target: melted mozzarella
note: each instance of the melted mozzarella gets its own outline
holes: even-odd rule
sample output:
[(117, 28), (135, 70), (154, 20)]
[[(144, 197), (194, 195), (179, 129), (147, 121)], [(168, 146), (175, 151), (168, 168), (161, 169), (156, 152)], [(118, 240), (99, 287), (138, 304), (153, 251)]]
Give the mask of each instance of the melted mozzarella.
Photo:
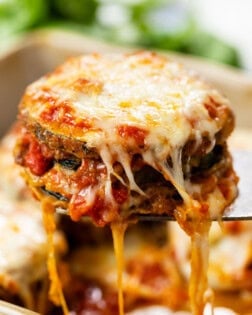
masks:
[(118, 295), (119, 315), (124, 315), (124, 308), (123, 287), (123, 281), (124, 259), (124, 234), (127, 228), (127, 224), (125, 223), (117, 222), (111, 224), (112, 235), (113, 237), (114, 249), (117, 265), (117, 277)]

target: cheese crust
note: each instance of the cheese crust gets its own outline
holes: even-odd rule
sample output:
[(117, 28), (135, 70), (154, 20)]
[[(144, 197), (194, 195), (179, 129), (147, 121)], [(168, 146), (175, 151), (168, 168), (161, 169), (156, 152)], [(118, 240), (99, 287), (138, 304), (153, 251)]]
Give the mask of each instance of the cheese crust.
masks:
[[(71, 59), (51, 73), (29, 86), (21, 102), (20, 111), (21, 115), (35, 121), (47, 130), (60, 135), (69, 136), (86, 143), (88, 148), (94, 148), (100, 151), (105, 144), (111, 148), (123, 143), (125, 151), (134, 151), (139, 152), (139, 146), (144, 146), (144, 150), (151, 149), (160, 160), (166, 158), (174, 147), (182, 147), (191, 136), (200, 137), (205, 133), (209, 134), (209, 138), (213, 139), (215, 135), (222, 127), (230, 113), (227, 108), (229, 104), (228, 100), (193, 74), (185, 70), (183, 66), (164, 57), (146, 52), (129, 55), (102, 55), (95, 54)], [(140, 131), (134, 130), (139, 139), (122, 128), (126, 126), (136, 127)]]

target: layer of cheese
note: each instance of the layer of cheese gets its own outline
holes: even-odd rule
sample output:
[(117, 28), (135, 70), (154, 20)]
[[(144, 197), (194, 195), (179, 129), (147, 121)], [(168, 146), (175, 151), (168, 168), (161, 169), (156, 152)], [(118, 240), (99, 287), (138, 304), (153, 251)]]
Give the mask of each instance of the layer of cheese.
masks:
[[(209, 118), (208, 110), (203, 106), (211, 97), (219, 104), (228, 105), (228, 101), (215, 90), (187, 71), (179, 64), (166, 58), (146, 52), (129, 55), (89, 55), (69, 60), (54, 72), (29, 86), (21, 104), (21, 112), (27, 112), (29, 116), (42, 124), (46, 124), (49, 130), (53, 129), (53, 124), (43, 122), (41, 115), (45, 110), (54, 106), (64, 104), (69, 106), (75, 111), (71, 114), (77, 123), (82, 119), (91, 119), (91, 130), (83, 131), (79, 138), (84, 141), (91, 147), (99, 147), (105, 142), (111, 144), (117, 143), (115, 129), (118, 125), (132, 125), (148, 130), (149, 134), (146, 140), (146, 144), (159, 151), (164, 143), (170, 146), (182, 146), (189, 134), (194, 132), (201, 133), (208, 132), (212, 137), (218, 130), (218, 121)], [(58, 122), (63, 121), (62, 112), (55, 117)], [(64, 126), (58, 126), (60, 130), (53, 130), (57, 133), (64, 132)]]

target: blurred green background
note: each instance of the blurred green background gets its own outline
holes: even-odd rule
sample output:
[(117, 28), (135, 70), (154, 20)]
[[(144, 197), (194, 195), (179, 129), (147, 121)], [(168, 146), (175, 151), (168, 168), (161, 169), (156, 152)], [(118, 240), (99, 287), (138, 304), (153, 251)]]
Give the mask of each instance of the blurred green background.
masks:
[(115, 1), (109, 0), (0, 0), (0, 50), (4, 49), (19, 36), (34, 29), (44, 27), (59, 27), (74, 30), (105, 40), (123, 45), (134, 45), (151, 48), (176, 51), (199, 56), (238, 67), (241, 66), (239, 55), (236, 49), (217, 37), (201, 30), (197, 24), (196, 19), (186, 1), (164, 0), (119, 0)]

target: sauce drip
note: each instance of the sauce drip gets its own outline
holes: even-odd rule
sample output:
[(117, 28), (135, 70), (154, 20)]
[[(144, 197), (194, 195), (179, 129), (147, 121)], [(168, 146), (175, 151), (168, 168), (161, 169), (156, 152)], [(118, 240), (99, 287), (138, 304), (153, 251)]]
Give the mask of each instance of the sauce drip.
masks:
[(49, 272), (50, 285), (49, 296), (52, 302), (56, 305), (61, 305), (64, 315), (68, 315), (69, 313), (67, 305), (64, 296), (61, 283), (57, 269), (57, 265), (55, 253), (54, 243), (53, 239), (56, 228), (55, 220), (54, 216), (55, 208), (51, 201), (46, 198), (43, 198), (42, 201), (43, 221), (45, 228), (47, 236), (48, 252), (47, 262), (48, 274)]
[(115, 256), (116, 257), (117, 271), (117, 277), (118, 295), (119, 315), (124, 315), (124, 308), (123, 287), (123, 281), (124, 259), (124, 238), (125, 232), (127, 228), (127, 223), (123, 222), (113, 222), (112, 224), (111, 222), (111, 227), (113, 239)]

